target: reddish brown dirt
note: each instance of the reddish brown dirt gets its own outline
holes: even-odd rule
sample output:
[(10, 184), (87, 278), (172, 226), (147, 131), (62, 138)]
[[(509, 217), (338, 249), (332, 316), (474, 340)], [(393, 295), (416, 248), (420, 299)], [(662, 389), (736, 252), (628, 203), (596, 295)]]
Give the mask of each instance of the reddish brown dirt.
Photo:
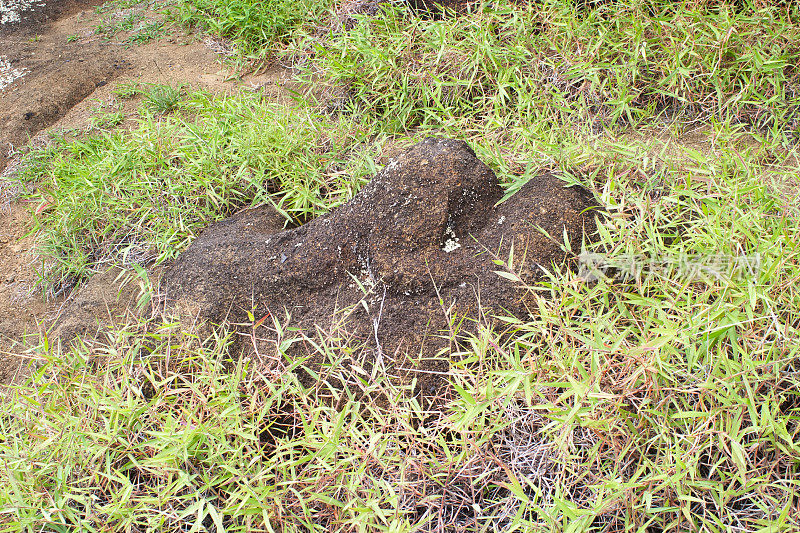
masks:
[[(97, 26), (117, 14), (113, 10), (97, 13), (98, 0), (48, 0), (47, 5), (37, 11), (23, 12), (21, 22), (0, 26), (0, 54), (11, 67), (24, 74), (0, 90), (0, 383), (9, 383), (25, 375), (23, 349), (18, 343), (26, 333), (39, 334), (51, 327), (65, 302), (55, 299), (46, 302), (35, 286), (39, 261), (29, 211), (31, 206), (20, 200), (6, 178), (13, 173), (19, 154), (33, 137), (35, 144), (46, 142), (50, 131), (69, 131), (78, 136), (85, 134), (89, 120), (100, 108), (120, 104), (128, 117), (135, 115), (138, 101), (118, 102), (112, 90), (119, 84), (130, 80), (205, 89), (217, 93), (257, 88), (276, 100), (288, 99), (288, 92), (281, 87), (289, 76), (280, 69), (243, 77), (233, 76), (224, 66), (214, 44), (173, 28), (158, 40), (142, 45), (126, 45), (122, 42), (130, 33), (119, 33), (108, 40), (94, 31)], [(101, 296), (109, 292), (106, 286), (88, 290)], [(115, 275), (98, 278), (113, 283)], [(159, 14), (146, 12), (146, 20)]]
[[(79, 30), (94, 5), (101, 3), (96, 1), (78, 1), (74, 2), (57, 2), (48, 6), (43, 12), (23, 13), (21, 22), (0, 27), (0, 49), (5, 60), (22, 75), (3, 90), (0, 105), (0, 144), (0, 170), (4, 167), (16, 147), (24, 143), (37, 132), (54, 123), (78, 102), (115, 77), (124, 65), (121, 58), (115, 57), (113, 48), (96, 39), (85, 42), (74, 40), (68, 43), (71, 33), (63, 34), (64, 30)], [(69, 25), (60, 24), (62, 20), (72, 21)]]
[(34, 236), (23, 237), (28, 221), (27, 210), (19, 205), (13, 205), (0, 210), (0, 383), (13, 382), (24, 373), (24, 359), (19, 351), (10, 352), (14, 341), (21, 339), (24, 334), (39, 334), (40, 324), (45, 321), (48, 313), (57, 309), (59, 302), (52, 302), (48, 305), (39, 292), (34, 290), (34, 284), (36, 277), (36, 254), (32, 252)]

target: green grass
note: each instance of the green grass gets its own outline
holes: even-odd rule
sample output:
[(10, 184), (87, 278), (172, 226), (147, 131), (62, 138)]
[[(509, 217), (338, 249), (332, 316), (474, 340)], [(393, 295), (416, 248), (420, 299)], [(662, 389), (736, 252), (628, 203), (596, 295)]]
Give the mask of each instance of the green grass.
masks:
[(125, 42), (138, 45), (145, 44), (151, 41), (159, 38), (166, 34), (167, 30), (164, 21), (159, 20), (145, 22), (139, 26), (133, 34), (126, 38)]
[(294, 33), (304, 26), (312, 25), (320, 21), (332, 5), (331, 0), (274, 0), (262, 1), (248, 0), (235, 2), (227, 0), (181, 0), (174, 12), (175, 19), (184, 24), (200, 26), (215, 36), (230, 39), (235, 45), (239, 55), (246, 58), (263, 59), (275, 51), (274, 45), (290, 42), (294, 37)]
[(181, 97), (181, 88), (162, 85), (154, 85), (144, 92), (143, 104), (148, 112), (155, 113), (165, 114), (171, 112), (178, 108)]
[[(374, 169), (375, 145), (358, 132), (351, 120), (312, 117), (308, 108), (289, 109), (262, 101), (258, 95), (216, 100), (198, 92), (181, 101), (177, 115), (145, 115), (130, 133), (110, 132), (31, 156), (30, 164), (20, 177), (24, 183), (37, 183), (37, 216), (48, 281), (58, 291), (64, 284), (70, 287), (107, 261), (127, 261), (127, 256), (147, 256), (161, 261), (173, 257), (189, 243), (199, 229), (246, 205), (275, 202), (291, 220), (303, 221), (327, 211), (349, 199)], [(143, 90), (145, 108), (162, 113), (175, 106), (176, 89), (154, 86)]]
[(113, 94), (117, 97), (123, 99), (129, 99), (141, 94), (143, 90), (141, 83), (135, 80), (117, 83), (112, 90)]
[[(474, 336), (461, 336), (452, 356), (451, 393), (441, 412), (424, 413), (412, 395), (379, 374), (368, 386), (392, 400), (385, 406), (361, 403), (351, 391), (339, 391), (338, 409), (298, 383), (291, 370), (302, 363), (287, 353), (298, 335), (287, 317), (251, 326), (253, 335), (274, 341), (275, 353), (230, 361), (224, 333), (205, 339), (160, 318), (119, 324), (100, 343), (68, 349), (42, 342), (25, 350), (38, 366), (30, 380), (0, 401), (0, 530), (279, 531), (796, 531), (800, 526), (800, 373), (800, 228), (796, 72), (800, 18), (796, 7), (735, 10), (724, 3), (611, 2), (595, 10), (579, 11), (564, 2), (546, 1), (536, 6), (490, 5), (459, 19), (430, 23), (391, 9), (322, 41), (298, 37), (285, 47), (290, 56), (305, 59), (305, 79), (342, 90), (344, 104), (333, 114), (329, 103), (302, 96), (289, 108), (248, 93), (218, 99), (202, 93), (179, 95), (176, 105), (143, 111), (138, 127), (31, 152), (19, 180), (31, 191), (50, 287), (73, 283), (104, 262), (130, 262), (131, 257), (167, 260), (186, 247), (200, 228), (247, 205), (272, 201), (299, 224), (346, 202), (376, 170), (383, 152), (433, 133), (467, 139), (512, 193), (541, 171), (554, 170), (592, 190), (609, 212), (589, 253), (614, 269), (592, 280), (577, 272), (557, 272), (544, 283), (518, 288), (529, 301), (529, 315), (483, 318)], [(366, 356), (334, 318), (312, 343), (337, 372), (342, 359)], [(257, 50), (250, 13), (224, 33)], [(130, 84), (119, 88), (119, 96), (151, 98), (156, 87)], [(758, 260), (755, 270), (727, 268), (724, 260)]]
[(105, 130), (114, 128), (123, 122), (125, 117), (123, 112), (117, 109), (110, 111), (97, 110), (89, 120), (89, 126), (92, 128)]
[(352, 111), (374, 115), (391, 131), (403, 131), (419, 125), (446, 125), (456, 118), (493, 119), (500, 127), (526, 126), (539, 120), (558, 120), (566, 126), (591, 123), (600, 129), (636, 126), (655, 119), (677, 117), (684, 122), (732, 121), (748, 123), (783, 139), (796, 139), (800, 97), (793, 88), (800, 82), (800, 74), (795, 67), (800, 59), (800, 31), (781, 8), (738, 12), (724, 7), (715, 12), (671, 2), (610, 2), (579, 17), (568, 2), (548, 1), (536, 6), (486, 5), (473, 15), (440, 22), (417, 19), (400, 10), (388, 10), (385, 16), (374, 19), (364, 18), (352, 31), (337, 34), (315, 46), (308, 73), (350, 88)]
[(108, 17), (95, 27), (95, 33), (104, 35), (106, 38), (110, 39), (120, 32), (128, 32), (133, 30), (135, 25), (144, 19), (144, 15), (143, 11), (132, 8), (127, 8), (127, 10), (121, 11), (115, 11), (112, 15)]

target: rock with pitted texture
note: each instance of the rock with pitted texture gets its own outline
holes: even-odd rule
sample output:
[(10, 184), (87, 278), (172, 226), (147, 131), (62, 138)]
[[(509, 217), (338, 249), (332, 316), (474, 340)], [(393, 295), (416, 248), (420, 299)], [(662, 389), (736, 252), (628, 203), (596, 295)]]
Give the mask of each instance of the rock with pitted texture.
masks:
[[(366, 384), (375, 375), (376, 363), (381, 373), (405, 382), (416, 377), (418, 390), (436, 395), (448, 368), (453, 329), (474, 330), (475, 319), (497, 313), (524, 313), (527, 295), (494, 260), (506, 260), (513, 245), (515, 275), (530, 283), (542, 278), (552, 264), (563, 265), (571, 254), (565, 250), (564, 234), (574, 248), (596, 231), (594, 209), (597, 204), (589, 192), (578, 187), (567, 187), (556, 175), (546, 174), (533, 178), (506, 202), (496, 205), (504, 193), (491, 169), (481, 162), (463, 141), (428, 138), (392, 161), (351, 200), (334, 211), (295, 229), (281, 230), (280, 216), (266, 208), (245, 212), (207, 228), (165, 273), (163, 283), (166, 308), (194, 324), (248, 323), (249, 318), (279, 317), (308, 337), (291, 348), (310, 355), (300, 378), (305, 382)], [(353, 349), (337, 365), (324, 365), (316, 339), (345, 339)], [(249, 340), (238, 347), (250, 351), (259, 345)], [(266, 328), (253, 337), (262, 339), (270, 336)]]

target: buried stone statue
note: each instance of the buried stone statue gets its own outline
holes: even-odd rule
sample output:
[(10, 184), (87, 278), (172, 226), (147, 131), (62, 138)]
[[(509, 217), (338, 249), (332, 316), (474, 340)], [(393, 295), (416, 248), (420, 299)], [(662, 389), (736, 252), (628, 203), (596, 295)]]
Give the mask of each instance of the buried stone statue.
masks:
[[(162, 305), (187, 323), (222, 324), (251, 324), (241, 327), (251, 332), (252, 318), (275, 317), (306, 340), (294, 343), (291, 349), (309, 356), (299, 377), (305, 383), (334, 383), (337, 388), (345, 382), (361, 387), (376, 373), (406, 383), (415, 378), (418, 392), (436, 393), (449, 366), (448, 352), (454, 328), (474, 332), (474, 320), (494, 312), (525, 314), (525, 292), (510, 278), (517, 276), (529, 283), (542, 278), (551, 264), (563, 265), (570, 255), (563, 240), (565, 234), (573, 248), (596, 232), (594, 208), (597, 204), (589, 192), (579, 187), (570, 187), (551, 173), (533, 178), (511, 198), (497, 206), (503, 192), (492, 170), (480, 161), (464, 141), (427, 138), (387, 165), (350, 201), (330, 213), (299, 227), (283, 231), (283, 219), (270, 208), (249, 209), (206, 229), (165, 272), (162, 281)], [(324, 341), (346, 343), (353, 349), (335, 365), (323, 364)], [(506, 260), (514, 246), (514, 275), (497, 275), (503, 269), (494, 260)], [(258, 350), (256, 338), (269, 336), (267, 331), (233, 347), (238, 350)]]

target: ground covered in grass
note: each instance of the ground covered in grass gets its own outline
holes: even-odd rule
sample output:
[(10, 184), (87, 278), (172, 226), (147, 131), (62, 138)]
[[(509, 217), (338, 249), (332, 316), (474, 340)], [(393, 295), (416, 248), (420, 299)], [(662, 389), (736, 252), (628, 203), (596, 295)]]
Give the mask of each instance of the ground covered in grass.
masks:
[[(277, 357), (231, 358), (225, 331), (204, 339), (159, 315), (120, 324), (99, 341), (66, 348), (45, 338), (26, 353), (38, 366), (28, 382), (2, 398), (0, 527), (9, 531), (224, 531), (795, 531), (800, 525), (800, 392), (800, 293), (797, 133), (800, 108), (800, 14), (794, 6), (738, 7), (722, 2), (627, 1), (581, 9), (566, 1), (483, 5), (460, 17), (431, 22), (392, 7), (338, 26), (342, 5), (315, 27), (291, 23), (291, 30), (252, 32), (251, 17), (266, 17), (254, 2), (242, 20), (226, 2), (185, 2), (183, 14), (216, 13), (225, 20), (207, 30), (231, 39), (244, 56), (291, 62), (310, 89), (291, 106), (276, 105), (257, 93), (221, 98), (184, 90), (166, 107), (163, 94), (151, 94), (137, 127), (31, 152), (19, 179), (35, 200), (45, 288), (75, 286), (108, 262), (142, 268), (174, 258), (204, 226), (246, 206), (273, 202), (296, 224), (342, 205), (397, 150), (431, 134), (466, 139), (513, 194), (525, 181), (551, 169), (591, 190), (607, 211), (598, 239), (583, 255), (581, 271), (554, 271), (546, 283), (518, 288), (531, 304), (524, 316), (479, 317), (475, 335), (454, 335), (449, 393), (437, 411), (425, 411), (413, 393), (377, 375), (369, 385), (386, 393), (387, 407), (364, 405), (345, 389), (333, 405), (297, 381), (289, 348), (299, 335), (280, 317), (252, 320), (253, 337), (273, 339)], [(308, 339), (332, 362), (356, 350), (342, 334)], [(513, 274), (513, 257), (502, 265)]]

